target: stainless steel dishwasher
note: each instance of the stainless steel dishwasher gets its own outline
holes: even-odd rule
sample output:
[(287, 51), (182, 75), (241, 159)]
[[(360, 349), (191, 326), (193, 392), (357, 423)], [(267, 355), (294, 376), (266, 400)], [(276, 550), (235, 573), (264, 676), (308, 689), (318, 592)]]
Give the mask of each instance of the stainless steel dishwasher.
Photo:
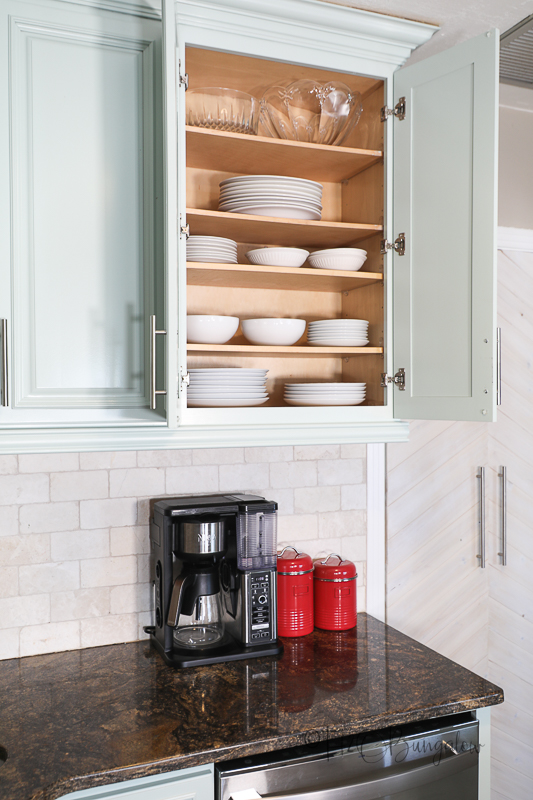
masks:
[(216, 800), (317, 800), (451, 800), (478, 800), (478, 724), (471, 714), (466, 713), (419, 723), (304, 746), (221, 763), (216, 768)]

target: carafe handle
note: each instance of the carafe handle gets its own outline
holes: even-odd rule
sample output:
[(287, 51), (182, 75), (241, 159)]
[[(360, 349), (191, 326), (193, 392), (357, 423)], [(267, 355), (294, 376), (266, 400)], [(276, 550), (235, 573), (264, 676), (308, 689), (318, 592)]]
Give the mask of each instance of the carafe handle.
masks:
[(193, 575), (181, 573), (175, 580), (173, 586), (169, 607), (167, 623), (171, 628), (176, 628), (177, 626), (182, 607), (184, 594), (187, 587), (192, 583)]

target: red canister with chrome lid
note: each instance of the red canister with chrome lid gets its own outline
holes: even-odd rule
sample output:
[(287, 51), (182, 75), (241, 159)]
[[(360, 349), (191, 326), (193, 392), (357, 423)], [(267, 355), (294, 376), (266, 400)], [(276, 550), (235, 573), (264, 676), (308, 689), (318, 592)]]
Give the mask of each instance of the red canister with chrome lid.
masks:
[(355, 627), (357, 623), (356, 598), (356, 567), (354, 563), (336, 554), (331, 554), (325, 559), (314, 561), (314, 621), (317, 628), (328, 630), (345, 630)]
[(277, 608), (278, 632), (280, 636), (292, 637), (303, 636), (312, 632), (314, 627), (313, 612), (313, 563), (310, 556), (291, 546), (284, 548), (277, 558)]

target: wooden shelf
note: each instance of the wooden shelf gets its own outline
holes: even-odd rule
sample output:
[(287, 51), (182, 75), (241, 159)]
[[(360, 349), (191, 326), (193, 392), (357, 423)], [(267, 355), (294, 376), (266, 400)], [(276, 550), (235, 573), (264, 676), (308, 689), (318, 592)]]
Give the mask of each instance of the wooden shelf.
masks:
[(255, 175), (256, 173), (297, 177), (323, 182), (337, 182), (350, 178), (383, 159), (382, 151), (314, 144), (257, 136), (186, 126), (186, 141), (187, 165), (195, 168)]
[(382, 273), (360, 272), (350, 272), (338, 270), (325, 270), (306, 268), (275, 267), (240, 264), (230, 264), (187, 262), (187, 281), (188, 285), (241, 288), (328, 292), (336, 292), (349, 291), (384, 280)]
[(187, 352), (193, 354), (214, 355), (219, 354), (249, 356), (256, 356), (267, 355), (279, 357), (299, 357), (303, 356), (307, 358), (328, 357), (338, 355), (360, 355), (383, 354), (383, 347), (314, 347), (306, 345), (281, 346), (230, 344), (217, 345), (209, 344), (187, 344)]
[(187, 208), (186, 213), (191, 235), (210, 235), (227, 237), (239, 242), (301, 247), (319, 247), (323, 248), (349, 246), (369, 237), (381, 233), (384, 228), (380, 225), (290, 219), (240, 214), (202, 209)]

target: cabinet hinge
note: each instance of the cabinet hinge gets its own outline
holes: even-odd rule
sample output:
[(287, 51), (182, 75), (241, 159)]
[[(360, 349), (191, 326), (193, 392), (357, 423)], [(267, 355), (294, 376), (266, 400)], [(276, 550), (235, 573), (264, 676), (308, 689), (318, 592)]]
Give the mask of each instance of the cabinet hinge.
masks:
[(393, 378), (385, 373), (381, 373), (381, 387), (387, 388), (388, 384), (392, 383), (399, 387), (399, 391), (405, 391), (405, 372), (404, 368), (400, 368)]
[(406, 247), (405, 233), (400, 233), (399, 235), (393, 243), (388, 242), (386, 239), (382, 239), (380, 249), (381, 254), (386, 254), (388, 250), (393, 249), (400, 256), (405, 255), (405, 245)]
[(180, 237), (186, 236), (185, 237), (187, 240), (190, 236), (189, 224), (188, 223), (184, 225), (180, 225)]
[(188, 73), (184, 73), (183, 76), (180, 72), (179, 79), (179, 84), (184, 86), (186, 92), (188, 90), (189, 84), (189, 78)]
[(186, 386), (187, 388), (190, 383), (190, 374), (186, 368), (180, 368), (180, 388), (182, 392)]
[(385, 122), (389, 116), (394, 116), (402, 121), (405, 119), (406, 111), (406, 97), (401, 97), (398, 102), (393, 109), (389, 108), (385, 106), (381, 108), (381, 115), (380, 117), (382, 122)]

